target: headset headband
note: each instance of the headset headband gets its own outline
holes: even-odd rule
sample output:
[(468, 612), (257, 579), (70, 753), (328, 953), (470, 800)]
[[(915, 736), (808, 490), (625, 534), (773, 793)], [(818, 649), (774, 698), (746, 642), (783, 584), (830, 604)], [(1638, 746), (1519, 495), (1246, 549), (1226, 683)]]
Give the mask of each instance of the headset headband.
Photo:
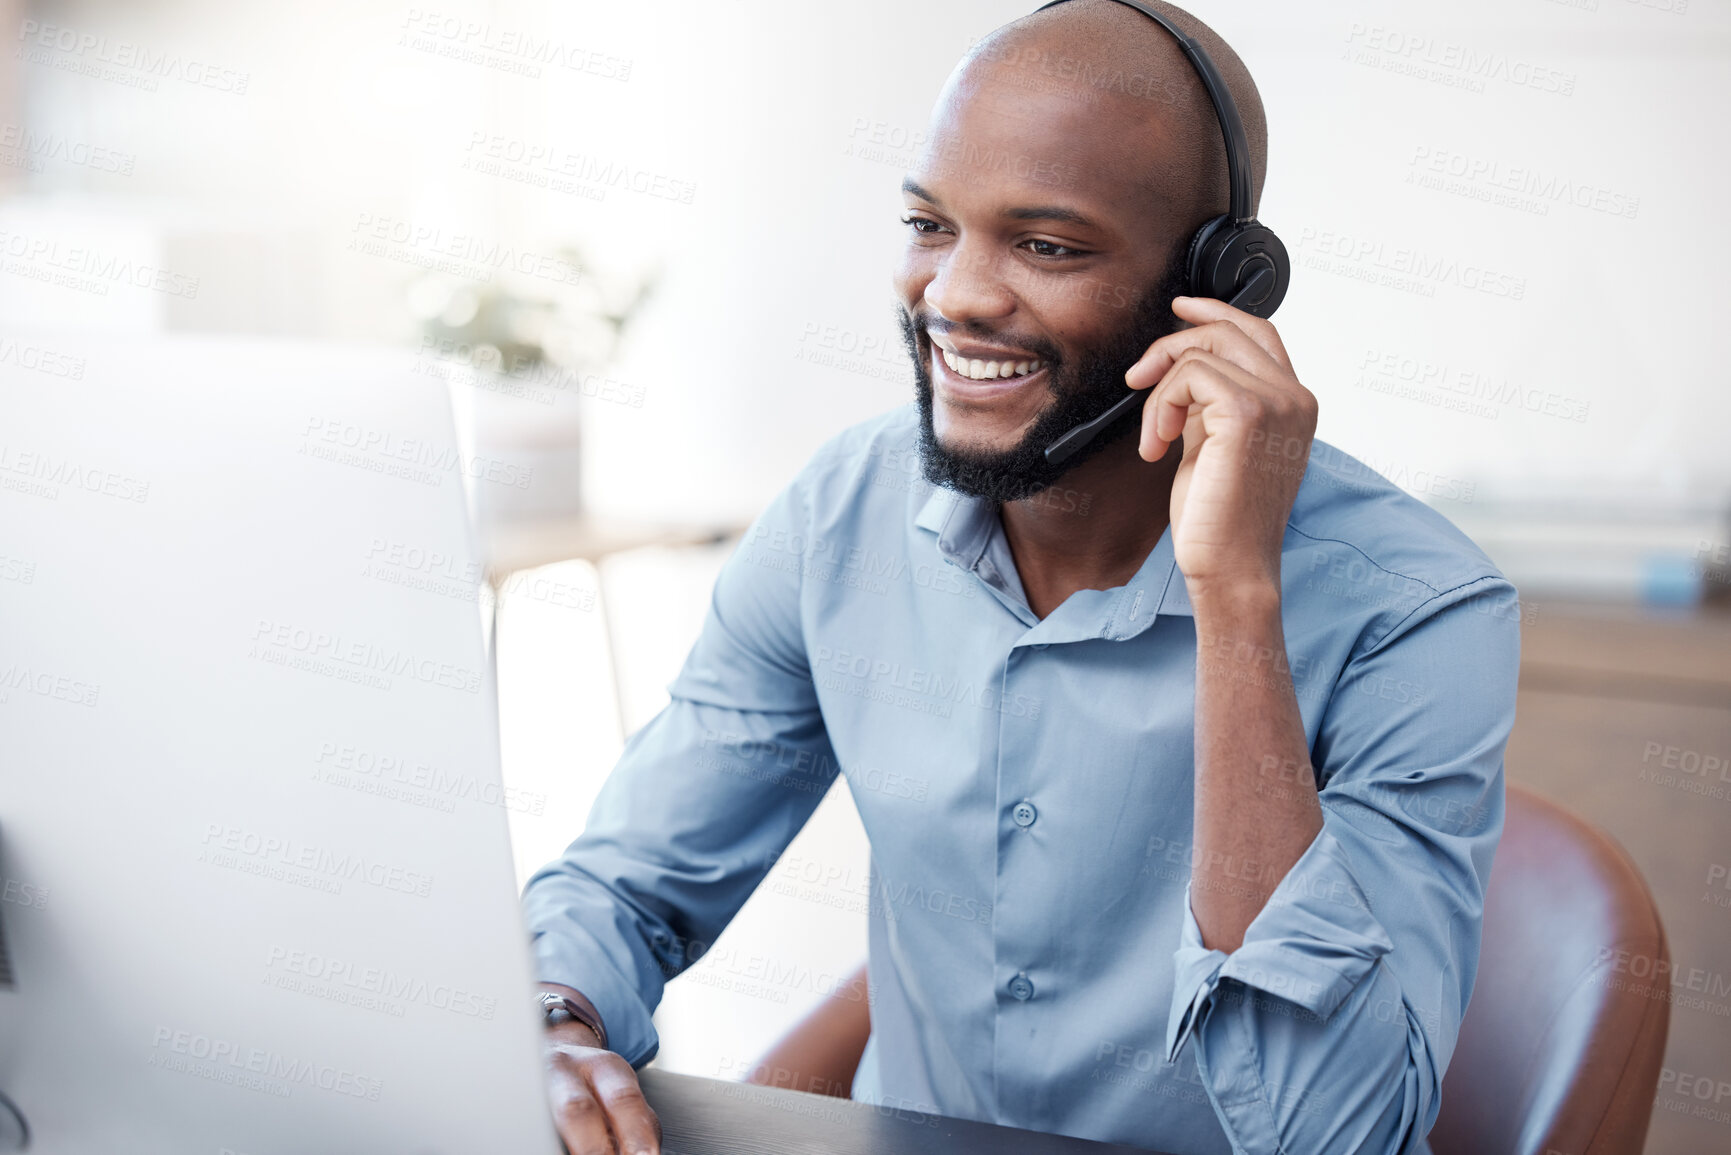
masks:
[[(1291, 264), (1285, 247), (1273, 231), (1256, 221), (1252, 212), (1253, 177), (1246, 134), (1236, 104), (1218, 69), (1198, 42), (1142, 0), (1116, 0), (1152, 19), (1176, 39), (1210, 97), (1223, 133), (1230, 180), (1229, 212), (1206, 221), (1193, 235), (1184, 261), (1187, 295), (1217, 299), (1259, 318), (1270, 317), (1284, 298), (1290, 280)], [(1060, 466), (1126, 414), (1141, 407), (1153, 390), (1129, 390), (1102, 413), (1071, 428), (1043, 451), (1048, 465)], [(1050, 0), (1035, 11), (1043, 11), (1067, 0)]]
[[(1224, 136), (1230, 183), (1229, 217), (1232, 224), (1246, 224), (1254, 219), (1251, 207), (1253, 179), (1248, 142), (1240, 115), (1229, 89), (1215, 65), (1200, 44), (1184, 32), (1168, 18), (1140, 0), (1115, 0), (1143, 13), (1169, 32), (1176, 39), (1201, 80), (1214, 107)], [(1035, 11), (1043, 11), (1069, 0), (1051, 0)]]

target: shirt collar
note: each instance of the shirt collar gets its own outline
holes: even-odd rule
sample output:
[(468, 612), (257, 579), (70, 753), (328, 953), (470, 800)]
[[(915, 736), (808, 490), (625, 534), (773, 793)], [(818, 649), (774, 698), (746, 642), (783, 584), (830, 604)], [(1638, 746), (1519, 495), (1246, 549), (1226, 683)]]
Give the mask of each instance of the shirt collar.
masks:
[(979, 576), (1007, 607), (1031, 627), (1022, 645), (1097, 639), (1126, 640), (1144, 632), (1161, 613), (1194, 617), (1184, 580), (1176, 566), (1170, 526), (1127, 584), (1108, 590), (1079, 590), (1044, 620), (1037, 619), (1026, 604), (994, 503), (936, 486), (915, 518), (915, 526), (936, 533), (939, 554), (954, 564)]

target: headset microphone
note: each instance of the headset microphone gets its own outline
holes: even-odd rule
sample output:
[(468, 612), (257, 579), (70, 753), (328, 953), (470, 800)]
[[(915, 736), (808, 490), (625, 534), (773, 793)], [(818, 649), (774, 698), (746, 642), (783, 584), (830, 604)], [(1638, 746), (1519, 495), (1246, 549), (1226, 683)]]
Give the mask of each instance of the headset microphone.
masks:
[[(1187, 295), (1222, 300), (1243, 311), (1262, 318), (1271, 316), (1284, 298), (1290, 280), (1290, 261), (1285, 247), (1274, 232), (1258, 222), (1251, 211), (1253, 181), (1248, 140), (1238, 110), (1224, 79), (1201, 46), (1168, 18), (1139, 0), (1116, 0), (1147, 15), (1174, 36), (1200, 78), (1214, 106), (1224, 137), (1230, 184), (1229, 211), (1204, 223), (1194, 236), (1187, 251)], [(1119, 417), (1145, 400), (1154, 389), (1130, 390), (1103, 414), (1068, 431), (1044, 451), (1048, 464), (1061, 465)], [(1050, 0), (1040, 11), (1069, 0)]]

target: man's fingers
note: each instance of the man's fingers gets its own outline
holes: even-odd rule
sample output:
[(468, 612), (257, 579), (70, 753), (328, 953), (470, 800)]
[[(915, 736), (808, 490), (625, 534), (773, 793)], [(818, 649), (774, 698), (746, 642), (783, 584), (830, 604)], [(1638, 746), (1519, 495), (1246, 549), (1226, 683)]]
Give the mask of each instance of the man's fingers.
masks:
[(615, 1155), (612, 1132), (608, 1130), (608, 1118), (597, 1099), (582, 1079), (576, 1079), (552, 1105), (552, 1121), (564, 1143), (564, 1149), (572, 1155)]
[(622, 1155), (660, 1155), (661, 1130), (659, 1121), (643, 1096), (636, 1074), (622, 1059), (615, 1063), (597, 1064), (590, 1072), (592, 1089), (602, 1104)]
[(581, 1074), (574, 1071), (554, 1080), (553, 1112), (556, 1129), (570, 1155), (614, 1155), (615, 1149), (603, 1106)]
[(1234, 308), (1222, 301), (1209, 298), (1181, 297), (1174, 300), (1173, 310), (1176, 315), (1196, 326), (1216, 321), (1232, 322), (1288, 373), (1292, 372), (1290, 361), (1277, 330), (1271, 321)]
[(1181, 358), (1172, 372), (1168, 373), (1145, 407), (1139, 451), (1144, 460), (1155, 461), (1163, 457), (1168, 446), (1182, 435), (1195, 407), (1201, 407), (1216, 424), (1236, 415), (1243, 406), (1258, 399), (1244, 387), (1242, 370), (1220, 359), (1198, 352)]
[(1230, 321), (1221, 320), (1172, 333), (1154, 342), (1126, 374), (1126, 384), (1135, 389), (1158, 383), (1187, 350), (1199, 348), (1229, 360), (1254, 376), (1273, 381), (1291, 377), (1290, 368), (1274, 358), (1242, 329)]
[[(1154, 342), (1125, 374), (1128, 387), (1139, 389), (1155, 385), (1167, 375), (1178, 358), (1186, 349), (1201, 348), (1233, 362), (1254, 376), (1275, 380), (1292, 377), (1292, 370), (1276, 337), (1272, 341), (1280, 355), (1274, 355), (1235, 321), (1222, 318), (1172, 333)], [(1232, 310), (1245, 323), (1254, 321), (1266, 325), (1258, 319)], [(1208, 302), (1223, 309), (1219, 302)]]

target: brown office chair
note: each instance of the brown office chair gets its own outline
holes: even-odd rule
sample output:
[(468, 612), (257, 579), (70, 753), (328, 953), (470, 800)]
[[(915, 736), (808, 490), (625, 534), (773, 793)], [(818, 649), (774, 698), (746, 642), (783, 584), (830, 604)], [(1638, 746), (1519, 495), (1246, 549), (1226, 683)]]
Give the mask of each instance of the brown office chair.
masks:
[[(1669, 951), (1654, 902), (1632, 860), (1609, 836), (1566, 809), (1525, 788), (1508, 787), (1506, 824), (1487, 891), (1481, 958), (1475, 988), (1445, 1080), (1441, 1112), (1429, 1138), (1435, 1155), (1638, 1155), (1644, 1142), (1665, 1047), (1669, 1018)], [(750, 1081), (846, 1097), (869, 1032), (869, 1012), (864, 1000), (834, 999), (814, 1010), (758, 1062)]]
[(1487, 891), (1481, 955), (1475, 988), (1444, 1083), (1442, 1106), (1429, 1140), (1436, 1155), (1504, 1151), (1521, 1155), (1638, 1155), (1644, 1143), (1665, 1048), (1669, 1019), (1669, 950), (1655, 904), (1633, 861), (1608, 835), (1565, 808), (1527, 789), (1508, 787), (1506, 823)]

